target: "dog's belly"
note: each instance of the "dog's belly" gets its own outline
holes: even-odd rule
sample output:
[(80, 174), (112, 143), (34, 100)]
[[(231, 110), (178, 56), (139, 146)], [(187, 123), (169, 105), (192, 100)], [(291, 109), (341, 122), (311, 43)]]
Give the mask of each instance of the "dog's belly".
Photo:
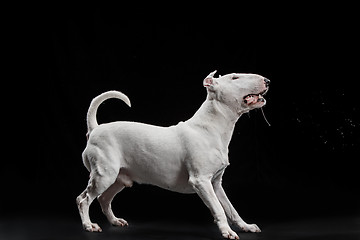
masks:
[[(194, 193), (193, 188), (189, 185), (188, 180), (189, 177), (187, 171), (184, 169), (171, 169), (167, 168), (161, 169), (161, 167), (156, 168), (133, 168), (129, 167), (126, 171), (131, 179), (136, 182), (142, 184), (149, 184), (157, 186), (167, 190), (183, 193)], [(166, 170), (166, 174), (164, 171), (162, 170)]]
[(161, 127), (139, 123), (131, 122), (117, 122), (112, 132), (116, 134), (115, 138), (120, 149), (121, 161), (120, 165), (124, 172), (135, 182), (155, 185), (168, 190), (184, 193), (194, 193), (193, 188), (189, 185), (188, 180), (189, 176), (185, 164), (186, 151), (178, 134), (177, 126), (165, 127)]

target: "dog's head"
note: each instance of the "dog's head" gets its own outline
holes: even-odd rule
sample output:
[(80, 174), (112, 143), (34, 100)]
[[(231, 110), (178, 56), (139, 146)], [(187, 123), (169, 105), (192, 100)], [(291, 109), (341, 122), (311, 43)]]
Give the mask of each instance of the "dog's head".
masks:
[(220, 76), (217, 78), (214, 77), (216, 70), (211, 73), (204, 79), (203, 84), (207, 89), (208, 97), (210, 100), (214, 99), (225, 104), (239, 114), (247, 112), (253, 109), (262, 107), (267, 103), (263, 95), (268, 91), (270, 80), (256, 74), (245, 74), (233, 73), (222, 76)]

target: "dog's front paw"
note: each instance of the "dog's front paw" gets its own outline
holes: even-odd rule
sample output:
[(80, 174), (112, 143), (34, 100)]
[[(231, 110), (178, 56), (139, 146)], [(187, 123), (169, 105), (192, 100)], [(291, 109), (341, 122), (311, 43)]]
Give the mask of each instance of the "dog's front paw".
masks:
[(238, 235), (236, 233), (230, 229), (229, 229), (225, 231), (222, 231), (222, 235), (224, 238), (231, 239), (239, 239)]
[(243, 231), (248, 232), (261, 232), (260, 228), (255, 224), (240, 224), (239, 226)]
[(91, 223), (92, 222), (88, 223), (84, 223), (83, 225), (83, 227), (86, 231), (93, 232), (102, 232), (102, 230), (99, 226), (99, 225), (95, 223)]
[(127, 221), (121, 218), (115, 218), (111, 220), (111, 224), (115, 226), (121, 226), (119, 227), (127, 226), (128, 226), (128, 225)]

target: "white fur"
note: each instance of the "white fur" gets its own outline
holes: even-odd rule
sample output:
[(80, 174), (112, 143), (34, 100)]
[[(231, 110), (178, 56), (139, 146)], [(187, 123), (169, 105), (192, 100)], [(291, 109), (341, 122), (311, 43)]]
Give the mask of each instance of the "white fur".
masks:
[(228, 154), (228, 148), (236, 122), (242, 114), (251, 110), (266, 105), (264, 100), (249, 105), (244, 102), (244, 97), (249, 94), (257, 94), (267, 90), (264, 77), (254, 74), (228, 74), (218, 78), (214, 78), (215, 70), (205, 78), (203, 83), (207, 90), (207, 98), (195, 115), (188, 120), (169, 127), (162, 127), (133, 122), (115, 122), (98, 125), (96, 119), (96, 111), (101, 102), (109, 98), (119, 98), (130, 106), (130, 100), (123, 94), (116, 91), (105, 92), (94, 99), (91, 104), (87, 115), (88, 131), (88, 142), (83, 154), (83, 160), (84, 164), (90, 172), (90, 179), (87, 187), (77, 198), (77, 202), (84, 229), (88, 231), (102, 231), (97, 224), (91, 222), (89, 216), (89, 206), (97, 196), (104, 213), (112, 225), (123, 226), (128, 224), (124, 219), (115, 217), (111, 209), (111, 202), (114, 196), (125, 187), (131, 187), (133, 182), (150, 184), (181, 193), (197, 193), (211, 212), (224, 238), (238, 239), (237, 235), (229, 226), (227, 219), (245, 231), (260, 232), (259, 228), (254, 224), (245, 223), (234, 208), (227, 197), (221, 184), (222, 178), (225, 168), (229, 165)]

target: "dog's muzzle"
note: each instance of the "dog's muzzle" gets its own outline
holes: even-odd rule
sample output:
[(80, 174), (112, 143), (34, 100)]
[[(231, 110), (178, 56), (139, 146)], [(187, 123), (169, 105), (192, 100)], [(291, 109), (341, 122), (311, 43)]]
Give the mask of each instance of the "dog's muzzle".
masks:
[(270, 80), (266, 78), (264, 78), (265, 86), (268, 87), (270, 83)]
[(266, 78), (264, 78), (264, 81), (266, 88), (265, 90), (257, 94), (249, 94), (245, 96), (244, 97), (244, 103), (248, 105), (254, 104), (260, 102), (266, 102), (263, 96), (264, 95), (265, 95), (268, 90), (270, 82), (270, 80)]

